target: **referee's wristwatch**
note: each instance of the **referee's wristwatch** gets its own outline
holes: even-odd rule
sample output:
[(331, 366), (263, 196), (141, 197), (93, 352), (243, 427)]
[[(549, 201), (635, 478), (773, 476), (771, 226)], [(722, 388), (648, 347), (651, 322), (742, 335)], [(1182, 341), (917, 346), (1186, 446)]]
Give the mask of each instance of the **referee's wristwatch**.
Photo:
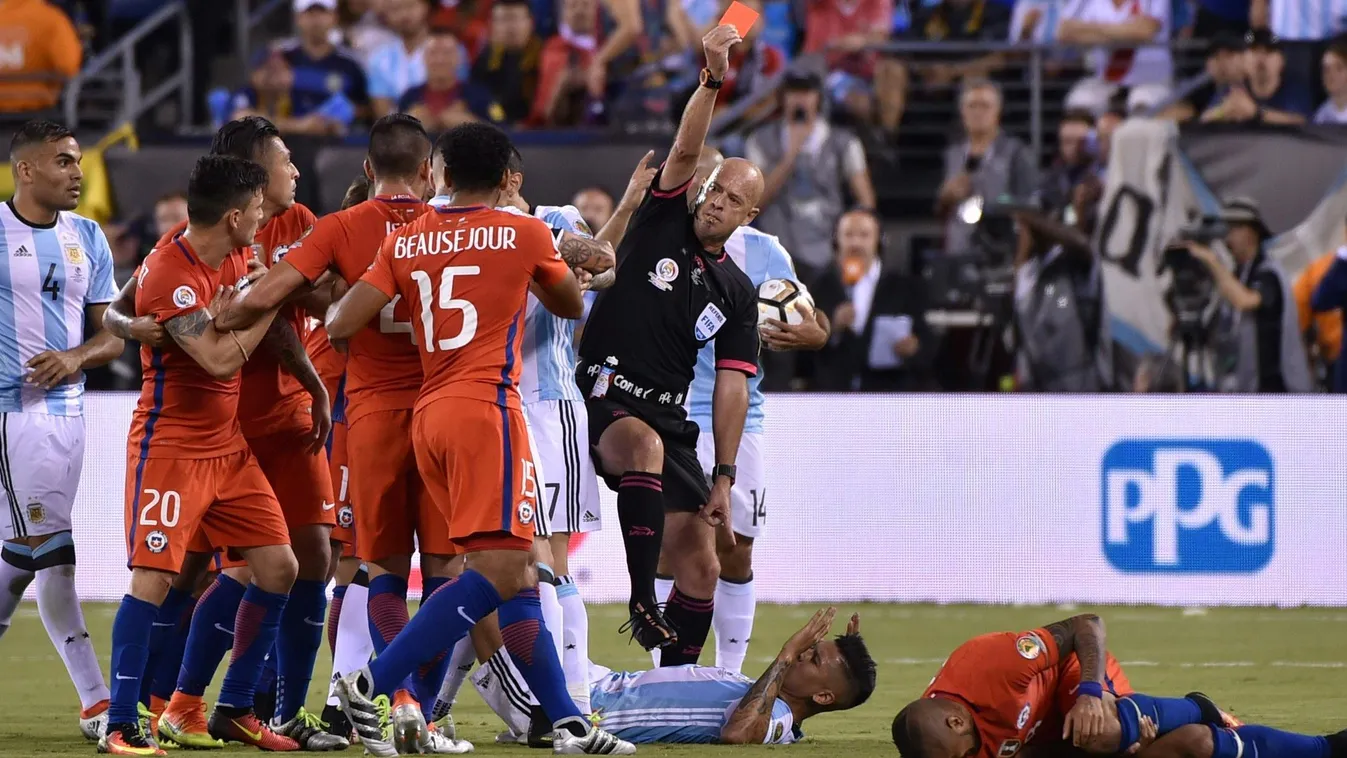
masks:
[(713, 468), (712, 475), (712, 483), (718, 477), (724, 476), (728, 478), (733, 486), (736, 479), (737, 469), (737, 465), (725, 464), (718, 464)]
[(709, 68), (703, 68), (700, 73), (700, 82), (701, 86), (714, 90), (720, 90), (723, 85), (723, 80), (714, 78)]

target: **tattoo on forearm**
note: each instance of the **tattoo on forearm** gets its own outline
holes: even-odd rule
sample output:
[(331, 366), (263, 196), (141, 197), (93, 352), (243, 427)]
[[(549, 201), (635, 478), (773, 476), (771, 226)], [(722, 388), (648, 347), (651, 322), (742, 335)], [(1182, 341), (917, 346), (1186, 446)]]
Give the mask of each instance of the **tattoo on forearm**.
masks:
[(211, 324), (212, 318), (203, 308), (191, 313), (176, 317), (168, 321), (165, 325), (166, 331), (176, 339), (193, 338), (199, 338)]
[(303, 344), (289, 322), (279, 316), (274, 318), (263, 339), (263, 345), (276, 357), (282, 368), (296, 378), (307, 391), (313, 392), (315, 385), (321, 386), (322, 382), (308, 357)]
[(740, 702), (736, 712), (751, 712), (757, 715), (770, 715), (789, 663), (777, 659), (769, 668), (753, 685)]
[(605, 272), (596, 275), (591, 279), (589, 287), (592, 290), (602, 290), (610, 288), (614, 284), (616, 277), (616, 267)]
[(1095, 614), (1084, 614), (1048, 625), (1046, 629), (1053, 637), (1057, 645), (1060, 658), (1064, 658), (1072, 652), (1076, 653), (1081, 669), (1081, 681), (1101, 681), (1101, 665), (1105, 656), (1105, 646), (1102, 620)]
[(557, 248), (562, 258), (571, 267), (582, 266), (590, 261), (595, 255), (602, 255), (605, 251), (604, 245), (594, 240), (570, 235), (565, 235)]

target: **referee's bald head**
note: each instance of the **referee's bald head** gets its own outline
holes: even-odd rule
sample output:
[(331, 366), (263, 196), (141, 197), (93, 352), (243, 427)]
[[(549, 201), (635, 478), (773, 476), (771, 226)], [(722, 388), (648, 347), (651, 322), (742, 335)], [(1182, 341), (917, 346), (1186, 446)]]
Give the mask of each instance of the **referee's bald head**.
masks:
[(696, 199), (694, 226), (699, 239), (709, 249), (720, 246), (740, 226), (750, 223), (759, 212), (758, 204), (765, 188), (763, 172), (753, 162), (740, 158), (731, 158), (725, 160), (712, 170)]

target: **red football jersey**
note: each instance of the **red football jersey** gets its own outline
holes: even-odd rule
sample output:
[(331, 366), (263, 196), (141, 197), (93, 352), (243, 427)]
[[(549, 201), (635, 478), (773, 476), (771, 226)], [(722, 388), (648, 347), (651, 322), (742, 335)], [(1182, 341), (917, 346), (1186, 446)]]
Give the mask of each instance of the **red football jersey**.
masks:
[[(350, 421), (368, 412), (412, 409), (422, 383), (422, 368), (412, 332), (410, 311), (406, 302), (396, 297), (380, 315), (379, 322), (361, 330), (350, 339), (347, 357), (345, 393), (347, 400), (346, 418)], [(321, 218), (309, 236), (291, 248), (284, 259), (311, 282), (316, 281), (326, 270), (335, 269), (348, 284), (353, 284), (369, 269), (386, 236), (425, 214), (429, 206), (417, 198), (405, 196), (375, 198)]]
[[(177, 344), (171, 342), (162, 348), (141, 347), (142, 389), (128, 437), (129, 452), (140, 457), (199, 459), (223, 456), (246, 449), (237, 413), (240, 383), (239, 375), (223, 381), (214, 378)], [(217, 270), (209, 267), (198, 256), (186, 239), (179, 238), (154, 250), (141, 265), (138, 274), (136, 313), (152, 316), (160, 323), (207, 308), (221, 283), (235, 284), (246, 275), (247, 259), (242, 250), (234, 250)]]
[(412, 322), (426, 378), (416, 407), (443, 396), (479, 399), (505, 407), (519, 408), (520, 349), (529, 284), (534, 280), (547, 287), (570, 274), (556, 247), (549, 226), (535, 218), (479, 206), (462, 208), (440, 207), (388, 237), (363, 280), (390, 297), (412, 303)]
[[(265, 348), (259, 347), (245, 364), (242, 372), (243, 384), (238, 414), (249, 437), (259, 437), (292, 428), (298, 430), (308, 430), (306, 409), (311, 399), (295, 378), (281, 368), (277, 359)], [(314, 228), (316, 217), (306, 206), (296, 203), (281, 214), (272, 218), (259, 229), (251, 249), (243, 249), (244, 254), (254, 256), (268, 268), (285, 256), (290, 246), (307, 236)], [(284, 304), (276, 317), (288, 320), (302, 341), (307, 337), (307, 328), (304, 315), (297, 307)], [(187, 225), (184, 221), (164, 235), (157, 244), (163, 247), (182, 234)]]
[[(1022, 633), (1006, 632), (981, 635), (962, 644), (950, 655), (926, 690), (924, 697), (949, 697), (968, 705), (981, 738), (980, 758), (1011, 758), (1036, 737), (1060, 738), (1061, 715), (1056, 708), (1056, 692), (1062, 663), (1055, 640), (1047, 630), (1041, 628)], [(1056, 734), (1040, 733), (1044, 721), (1058, 725)]]

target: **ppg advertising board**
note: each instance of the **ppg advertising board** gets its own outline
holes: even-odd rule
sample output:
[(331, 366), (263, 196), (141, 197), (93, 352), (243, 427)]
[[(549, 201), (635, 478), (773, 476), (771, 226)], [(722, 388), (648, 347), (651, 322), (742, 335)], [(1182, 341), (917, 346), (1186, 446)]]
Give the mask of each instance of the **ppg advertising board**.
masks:
[[(769, 397), (764, 437), (765, 485), (745, 498), (765, 527), (753, 548), (758, 597), (767, 602), (1109, 603), (1179, 605), (1347, 606), (1347, 439), (1334, 422), (1347, 414), (1347, 400), (1325, 396), (1290, 397), (849, 395), (781, 395)], [(74, 517), (80, 596), (93, 600), (116, 600), (126, 591), (124, 511), (127, 432), (135, 395), (93, 394), (88, 398), (86, 459)], [(613, 494), (601, 487), (604, 528), (572, 546), (571, 572), (590, 602), (626, 601), (628, 588)]]

